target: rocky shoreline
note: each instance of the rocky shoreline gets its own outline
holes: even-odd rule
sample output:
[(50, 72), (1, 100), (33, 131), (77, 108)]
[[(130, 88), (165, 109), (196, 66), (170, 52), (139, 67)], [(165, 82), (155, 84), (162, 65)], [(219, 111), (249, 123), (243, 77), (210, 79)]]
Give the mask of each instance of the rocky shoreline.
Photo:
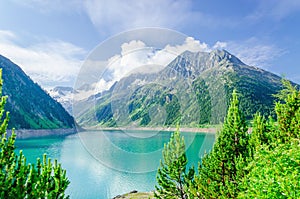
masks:
[[(124, 131), (128, 130), (137, 131), (167, 131), (167, 132), (176, 130), (176, 127), (96, 127), (94, 128), (86, 128), (83, 130), (119, 130)], [(215, 133), (220, 129), (215, 127), (203, 128), (195, 128), (185, 127), (181, 127), (179, 128), (180, 132), (185, 132), (204, 133)]]
[[(78, 131), (99, 130), (99, 131), (104, 130), (119, 130), (124, 131), (128, 130), (137, 131), (162, 131), (171, 132), (176, 130), (176, 128), (174, 127), (100, 127), (96, 128), (92, 128), (82, 129), (75, 128), (61, 129), (19, 129), (15, 130), (16, 136), (17, 134), (17, 139), (25, 139), (38, 137), (55, 136), (65, 136), (77, 133)], [(213, 127), (207, 128), (197, 128), (181, 127), (180, 130), (182, 132), (206, 133), (210, 133), (214, 134), (220, 129), (218, 128)], [(7, 136), (11, 136), (12, 130), (7, 130)]]
[[(70, 128), (68, 129), (21, 129), (15, 130), (17, 140), (18, 139), (25, 139), (39, 137), (54, 136), (65, 136), (69, 135), (74, 134), (77, 132), (75, 128)], [(10, 136), (12, 132), (12, 130), (7, 130), (7, 136)]]

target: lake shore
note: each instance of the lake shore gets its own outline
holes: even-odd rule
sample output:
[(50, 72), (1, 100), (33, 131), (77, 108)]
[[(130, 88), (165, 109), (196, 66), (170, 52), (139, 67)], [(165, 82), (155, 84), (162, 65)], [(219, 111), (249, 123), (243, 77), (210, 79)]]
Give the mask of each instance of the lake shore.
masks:
[[(113, 130), (127, 131), (125, 130), (134, 131), (161, 131), (172, 132), (176, 130), (176, 128), (174, 127), (98, 127), (96, 128), (82, 128), (78, 129), (74, 128), (62, 129), (19, 129), (15, 130), (16, 135), (18, 140), (19, 139), (26, 139), (39, 137), (56, 136), (65, 136), (73, 134), (75, 134), (79, 131), (83, 131), (96, 130), (100, 131), (102, 130), (106, 131)], [(203, 133), (210, 133), (214, 134), (220, 129), (215, 127), (202, 128), (180, 127), (180, 132), (184, 132)], [(11, 136), (12, 130), (7, 130), (7, 136)]]
[[(57, 136), (65, 136), (77, 133), (77, 130), (74, 128), (70, 128), (66, 129), (19, 129), (15, 130), (16, 135), (16, 139), (25, 139), (38, 137)], [(7, 136), (11, 136), (12, 130), (7, 130)]]
[[(94, 128), (84, 128), (84, 130), (117, 130), (124, 131), (128, 130), (133, 131), (164, 131), (171, 132), (176, 131), (176, 127), (96, 127)], [(205, 128), (187, 127), (181, 127), (179, 128), (180, 132), (184, 132), (203, 133), (211, 133), (215, 134), (221, 128), (211, 127)]]

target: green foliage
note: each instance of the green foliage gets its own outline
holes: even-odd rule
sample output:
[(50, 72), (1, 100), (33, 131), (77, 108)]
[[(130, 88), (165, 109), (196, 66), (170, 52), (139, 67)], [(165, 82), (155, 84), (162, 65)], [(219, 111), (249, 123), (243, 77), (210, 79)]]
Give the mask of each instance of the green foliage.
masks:
[(177, 198), (186, 199), (189, 191), (189, 187), (190, 187), (193, 181), (194, 173), (194, 168), (190, 168), (186, 173), (187, 167), (186, 169), (187, 163), (187, 159), (185, 151), (185, 145), (184, 138), (180, 136), (179, 130), (177, 127), (177, 131), (173, 133), (168, 144), (165, 144), (163, 152), (163, 161), (161, 161), (160, 166), (158, 170), (157, 177), (157, 181), (158, 185), (156, 186), (156, 190), (154, 194), (156, 198), (168, 199), (175, 199)]
[[(199, 173), (195, 175), (194, 180), (189, 183), (188, 198), (300, 198), (300, 126), (300, 91), (289, 82), (284, 80), (283, 82), (284, 88), (277, 96), (280, 101), (276, 103), (275, 109), (277, 121), (270, 116), (267, 120), (262, 113), (255, 114), (253, 122), (251, 135), (248, 132), (246, 122), (240, 109), (236, 91), (234, 89), (226, 118), (222, 129), (217, 136), (216, 141), (211, 152), (203, 157), (201, 164), (199, 164)], [(158, 178), (159, 182), (168, 189), (170, 182), (162, 178)], [(175, 191), (163, 192), (166, 199), (175, 197), (171, 195)], [(164, 174), (160, 172), (160, 177)]]
[(2, 96), (2, 70), (0, 70), (0, 119), (1, 117), (0, 126), (0, 136), (1, 140), (0, 145), (0, 198), (15, 198), (19, 199), (28, 198), (67, 198), (64, 193), (69, 183), (69, 182), (66, 176), (66, 172), (56, 160), (52, 163), (50, 159), (47, 160), (46, 155), (44, 155), (42, 163), (38, 158), (36, 166), (26, 163), (26, 159), (22, 152), (18, 155), (15, 154), (15, 144), (14, 146), (16, 136), (13, 130), (12, 136), (7, 136), (6, 129), (8, 125), (9, 117), (9, 113), (5, 113), (4, 106), (7, 98)]
[(172, 96), (172, 100), (169, 102), (165, 102), (164, 104), (166, 108), (167, 117), (165, 123), (166, 126), (174, 125), (179, 122), (181, 117), (180, 112), (180, 105), (177, 98), (178, 97)]
[(207, 124), (211, 123), (211, 107), (212, 109), (211, 101), (211, 97), (209, 91), (209, 89), (204, 80), (200, 78), (197, 79), (197, 80), (193, 82), (194, 91), (196, 94), (198, 102), (198, 106), (200, 107), (200, 115), (199, 124), (204, 125), (202, 124)]
[(299, 118), (300, 105), (299, 107), (300, 92), (297, 88), (292, 86), (290, 82), (283, 80), (284, 88), (277, 96), (280, 101), (276, 103), (275, 109), (277, 118), (277, 122), (274, 122), (270, 119), (266, 120), (258, 114), (255, 118), (250, 141), (250, 148), (252, 149), (253, 159), (246, 168), (248, 174), (244, 177), (240, 186), (241, 191), (238, 198), (299, 198), (300, 183), (300, 148), (299, 135), (300, 131), (299, 124)]
[[(179, 120), (181, 125), (190, 126), (196, 126), (206, 124), (216, 124), (223, 123), (224, 119), (232, 92), (235, 88), (239, 91), (240, 99), (240, 108), (247, 120), (251, 120), (256, 112), (260, 112), (264, 117), (275, 116), (274, 105), (275, 96), (273, 96), (280, 88), (280, 82), (278, 77), (273, 81), (269, 81), (275, 77), (261, 78), (261, 73), (254, 70), (249, 72), (245, 69), (238, 71), (230, 71), (224, 72), (217, 70), (206, 71), (204, 76), (199, 76), (191, 82), (191, 87), (187, 89), (183, 86), (185, 82), (167, 82), (166, 85), (176, 85), (176, 91), (166, 87), (150, 83), (126, 92), (126, 94), (133, 92), (126, 103), (121, 108), (127, 111), (124, 115), (128, 115), (129, 120), (124, 123), (118, 121), (118, 124), (126, 126), (131, 122), (143, 126), (175, 126)], [(97, 119), (100, 126), (111, 126), (111, 119), (118, 119), (117, 115), (113, 115), (111, 110), (107, 111), (105, 108), (109, 108), (107, 100), (100, 100), (96, 105)], [(165, 123), (161, 123), (152, 121), (149, 113), (152, 107), (160, 105), (166, 112)], [(89, 119), (96, 115), (91, 112), (86, 112), (79, 118), (84, 118), (79, 123), (83, 125), (88, 125)], [(116, 100), (111, 98), (110, 101)]]
[[(169, 91), (164, 91), (164, 88), (155, 84), (150, 84), (143, 87), (137, 88), (132, 94), (129, 100), (127, 107), (124, 107), (125, 109), (128, 108), (129, 116), (132, 121), (137, 122), (141, 126), (174, 126), (180, 121), (181, 117), (181, 110), (180, 103), (176, 95), (173, 94)], [(150, 112), (152, 108), (157, 109), (157, 107), (162, 107), (166, 114), (165, 117), (159, 118), (158, 109), (155, 113), (155, 118), (151, 118)], [(127, 123), (122, 125), (128, 125)]]
[(212, 151), (202, 159), (202, 163), (199, 167), (199, 174), (196, 178), (196, 189), (191, 193), (191, 197), (202, 198), (215, 198), (219, 197), (230, 198), (235, 198), (238, 193), (238, 186), (239, 180), (244, 176), (243, 167), (246, 163), (246, 159), (249, 155), (247, 146), (249, 138), (248, 131), (245, 119), (239, 108), (239, 103), (236, 92), (234, 89), (230, 106), (222, 129), (218, 135)]
[(300, 144), (299, 140), (295, 140), (289, 143), (280, 144), (272, 150), (266, 146), (262, 147), (254, 156), (253, 161), (249, 164), (247, 168), (250, 172), (243, 180), (241, 187), (243, 191), (239, 194), (239, 198), (260, 198), (264, 199), (271, 198), (300, 198), (300, 153)]
[(111, 110), (111, 104), (109, 103), (107, 104), (101, 105), (101, 106), (97, 108), (96, 115), (97, 120), (100, 122), (107, 124), (107, 126), (112, 127), (110, 126), (115, 126), (116, 124), (114, 120), (113, 119), (113, 114)]
[(244, 115), (247, 120), (251, 120), (254, 114), (258, 112), (262, 115), (266, 117), (270, 116), (274, 116), (275, 112), (274, 111), (274, 100), (276, 99), (273, 95), (281, 89), (280, 85), (276, 85), (281, 82), (268, 82), (267, 79), (269, 78), (262, 78), (260, 74), (257, 74), (257, 71), (252, 71), (252, 72), (244, 70), (246, 71), (239, 71), (236, 73), (227, 74), (226, 80), (229, 82), (226, 87), (227, 95), (227, 99), (230, 99), (231, 94), (234, 89), (238, 90), (241, 96), (240, 103), (240, 107)]
[(255, 152), (259, 150), (260, 150), (260, 146), (264, 144), (268, 144), (270, 145), (276, 141), (274, 137), (274, 133), (276, 130), (275, 124), (271, 116), (267, 121), (260, 113), (256, 113), (253, 120), (252, 131), (249, 141), (249, 146), (248, 144), (249, 151), (252, 157)]
[(292, 138), (300, 138), (300, 91), (298, 91), (296, 87), (293, 87), (289, 81), (285, 80), (283, 80), (283, 85), (286, 87), (276, 96), (278, 97), (280, 101), (276, 103), (275, 110), (277, 115), (278, 129), (277, 137), (278, 141), (283, 142), (287, 142)]

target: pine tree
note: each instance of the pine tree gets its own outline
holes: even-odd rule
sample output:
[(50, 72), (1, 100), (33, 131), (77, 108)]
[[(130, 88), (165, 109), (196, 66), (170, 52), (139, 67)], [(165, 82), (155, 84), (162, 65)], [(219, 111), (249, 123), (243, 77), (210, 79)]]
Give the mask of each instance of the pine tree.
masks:
[(239, 103), (236, 91), (234, 89), (231, 101), (228, 111), (227, 116), (225, 119), (222, 130), (218, 134), (215, 143), (211, 152), (204, 157), (199, 167), (199, 175), (195, 178), (196, 186), (191, 193), (191, 197), (200, 198), (217, 198), (221, 197), (226, 198), (236, 198), (238, 193), (238, 184), (243, 175), (243, 168), (246, 164), (246, 160), (249, 155), (248, 148), (247, 148), (249, 136), (245, 118), (239, 108)]
[(278, 140), (279, 141), (284, 143), (289, 141), (292, 138), (300, 138), (300, 91), (295, 87), (287, 80), (283, 80), (282, 82), (285, 88), (277, 95), (280, 101), (276, 102), (275, 110), (277, 116), (278, 130), (276, 135)]
[(187, 167), (187, 159), (185, 151), (185, 146), (184, 137), (180, 136), (179, 128), (178, 128), (172, 135), (169, 142), (165, 144), (164, 149), (162, 154), (163, 156), (163, 161), (160, 162), (160, 167), (157, 173), (157, 186), (155, 186), (156, 190), (154, 194), (156, 198), (167, 199), (177, 199), (175, 198), (185, 199), (187, 198), (187, 194), (189, 190), (190, 185), (193, 181), (194, 173), (194, 169), (192, 168), (186, 173)]
[(14, 151), (15, 149), (15, 145), (16, 134), (12, 130), (12, 135), (8, 137), (6, 131), (9, 119), (9, 113), (5, 112), (4, 108), (7, 97), (2, 95), (2, 71), (0, 68), (0, 136), (1, 140), (0, 145), (0, 198), (12, 198), (16, 199), (31, 198), (67, 198), (64, 193), (69, 184), (69, 182), (66, 176), (66, 172), (56, 160), (52, 163), (50, 159), (47, 159), (45, 154), (42, 162), (38, 159), (36, 166), (26, 163), (26, 159), (21, 150), (18, 156)]
[(253, 159), (246, 168), (250, 172), (242, 179), (242, 183), (240, 185), (240, 192), (238, 198), (284, 198), (300, 198), (300, 185), (299, 181), (300, 177), (300, 140), (295, 139), (288, 143), (280, 144), (274, 147), (274, 148), (267, 145), (263, 145), (260, 150), (255, 153)]
[(271, 116), (268, 120), (263, 116), (259, 113), (256, 113), (254, 116), (251, 135), (250, 136), (248, 148), (251, 155), (249, 156), (253, 157), (254, 153), (259, 150), (260, 150), (261, 146), (265, 144), (270, 145), (274, 142), (273, 132), (276, 131), (275, 123), (274, 122)]

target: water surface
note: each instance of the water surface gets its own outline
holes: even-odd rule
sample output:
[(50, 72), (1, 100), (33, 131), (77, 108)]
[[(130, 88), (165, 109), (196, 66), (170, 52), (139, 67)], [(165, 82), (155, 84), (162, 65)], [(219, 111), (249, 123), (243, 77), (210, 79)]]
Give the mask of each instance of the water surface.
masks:
[[(89, 131), (63, 137), (64, 136), (55, 136), (18, 140), (16, 142), (17, 150), (22, 149), (26, 157), (28, 162), (36, 163), (36, 157), (41, 157), (45, 153), (52, 159), (56, 158), (67, 171), (68, 178), (71, 182), (67, 191), (71, 198), (104, 198), (111, 198), (114, 196), (134, 190), (143, 191), (150, 191), (154, 189), (156, 172), (161, 158), (161, 151), (163, 147), (169, 140), (171, 132), (161, 132), (157, 133), (148, 131), (127, 132), (119, 131)], [(187, 146), (187, 155), (189, 162), (189, 166), (193, 165), (197, 167), (199, 159), (206, 151), (210, 150), (214, 140), (214, 134), (194, 133), (180, 133), (185, 137), (185, 141)]]

